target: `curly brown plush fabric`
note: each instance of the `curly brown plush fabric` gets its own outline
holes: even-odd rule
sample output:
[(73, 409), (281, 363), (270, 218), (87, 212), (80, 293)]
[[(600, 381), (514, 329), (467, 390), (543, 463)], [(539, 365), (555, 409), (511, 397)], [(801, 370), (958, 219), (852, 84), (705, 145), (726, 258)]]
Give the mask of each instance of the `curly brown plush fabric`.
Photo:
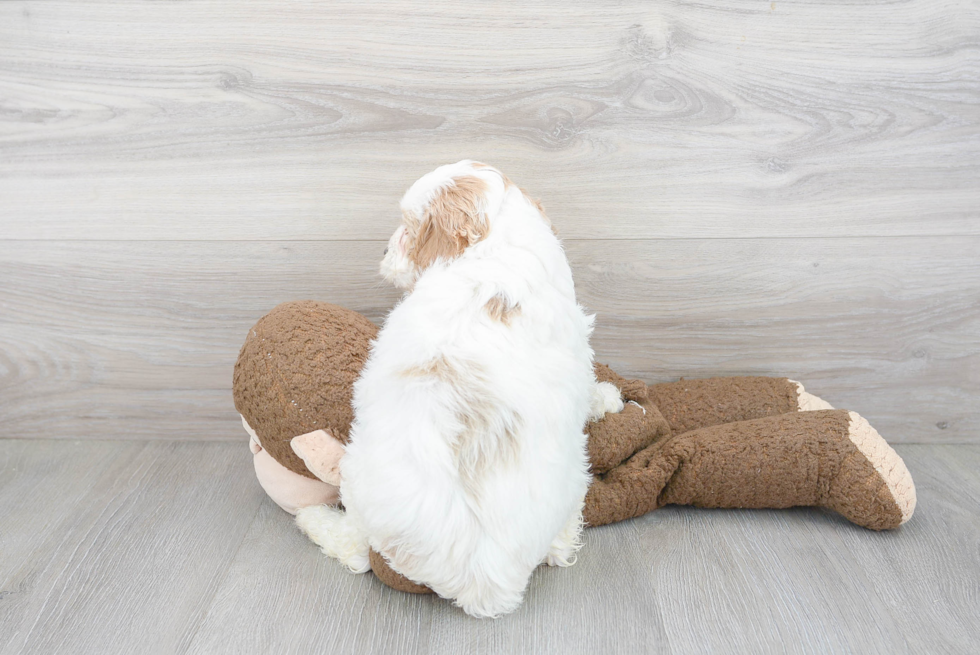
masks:
[(371, 549), (369, 552), (369, 559), (372, 571), (386, 585), (400, 591), (417, 594), (430, 594), (434, 593), (429, 587), (415, 583), (410, 580), (399, 573), (391, 569), (387, 561), (382, 555)]
[(608, 474), (595, 479), (588, 493), (584, 519), (592, 527), (642, 515), (668, 504), (718, 508), (784, 508), (798, 506), (819, 506), (834, 510), (856, 524), (875, 530), (895, 528), (903, 522), (904, 517), (884, 478), (850, 438), (851, 418), (844, 409), (793, 413), (708, 427), (683, 433), (651, 445)]
[(622, 412), (615, 414), (608, 414), (603, 420), (590, 422), (585, 428), (589, 436), (588, 451), (592, 472), (596, 474), (604, 473), (621, 464), (632, 455), (655, 441), (671, 434), (670, 426), (651, 401), (647, 392), (647, 385), (640, 380), (626, 380), (604, 364), (596, 363), (594, 367), (598, 382), (610, 382), (618, 387), (626, 404)]
[(377, 334), (377, 326), (361, 314), (332, 304), (312, 301), (297, 301), (281, 304), (257, 322), (249, 332), (235, 365), (233, 387), (235, 407), (256, 433), (262, 446), (277, 461), (290, 470), (310, 478), (316, 478), (291, 448), (290, 441), (293, 437), (322, 428), (346, 444), (354, 411), (351, 405), (353, 386), (367, 358), (371, 341)]
[(798, 411), (798, 393), (796, 384), (784, 378), (744, 376), (736, 377), (697, 379), (682, 379), (676, 382), (651, 385), (647, 389), (651, 401), (660, 411), (669, 424), (672, 432), (678, 434), (703, 427), (771, 416)]

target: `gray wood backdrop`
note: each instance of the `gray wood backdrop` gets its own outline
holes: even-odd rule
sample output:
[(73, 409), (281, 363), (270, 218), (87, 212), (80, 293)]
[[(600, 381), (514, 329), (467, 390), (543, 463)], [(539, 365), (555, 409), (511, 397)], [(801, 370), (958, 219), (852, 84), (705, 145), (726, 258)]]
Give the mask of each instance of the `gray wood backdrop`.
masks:
[(279, 302), (305, 297), (337, 302), (381, 320), (397, 298), (374, 274), (386, 239), (398, 221), (397, 200), (410, 182), (437, 165), (469, 156), (497, 165), (544, 203), (564, 238), (583, 303), (598, 314), (594, 350), (621, 373), (655, 381), (714, 375), (756, 374), (793, 376), (836, 405), (860, 411), (892, 442), (980, 443), (980, 3), (913, 0), (876, 4), (848, 0), (487, 3), (451, 2), (123, 2), (0, 2), (0, 438), (244, 439), (229, 395), (232, 364), (249, 325)]

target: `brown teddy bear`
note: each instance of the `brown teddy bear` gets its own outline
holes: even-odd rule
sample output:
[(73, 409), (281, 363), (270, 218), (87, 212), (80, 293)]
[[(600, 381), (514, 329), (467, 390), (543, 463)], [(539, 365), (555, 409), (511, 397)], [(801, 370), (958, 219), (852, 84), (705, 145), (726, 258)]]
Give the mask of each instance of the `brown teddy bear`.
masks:
[[(815, 506), (832, 509), (858, 525), (875, 530), (896, 528), (911, 517), (916, 499), (912, 479), (900, 457), (866, 421), (853, 411), (837, 410), (787, 378), (738, 377), (680, 381), (649, 386), (638, 380), (626, 380), (604, 365), (596, 364), (596, 378), (616, 384), (626, 402), (624, 410), (588, 424), (589, 453), (594, 479), (586, 498), (584, 516), (587, 526), (597, 526), (635, 517), (668, 504), (721, 508), (777, 508)], [(378, 327), (357, 312), (323, 302), (301, 301), (280, 304), (250, 330), (234, 369), (234, 403), (250, 435), (257, 479), (273, 500), (291, 514), (304, 507), (339, 502), (338, 464), (350, 435), (352, 391)], [(393, 571), (381, 554), (371, 551), (371, 566), (378, 578), (396, 589), (419, 593), (430, 591)]]

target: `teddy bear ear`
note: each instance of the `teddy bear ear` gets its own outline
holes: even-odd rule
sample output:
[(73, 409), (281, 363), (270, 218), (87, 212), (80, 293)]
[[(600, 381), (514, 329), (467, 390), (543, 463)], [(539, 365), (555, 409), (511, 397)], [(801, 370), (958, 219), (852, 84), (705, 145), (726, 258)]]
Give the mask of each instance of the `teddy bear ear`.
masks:
[(346, 451), (344, 445), (325, 430), (319, 429), (290, 439), (290, 445), (295, 454), (301, 458), (306, 466), (317, 478), (326, 483), (339, 487), (341, 480), (339, 467), (340, 461)]

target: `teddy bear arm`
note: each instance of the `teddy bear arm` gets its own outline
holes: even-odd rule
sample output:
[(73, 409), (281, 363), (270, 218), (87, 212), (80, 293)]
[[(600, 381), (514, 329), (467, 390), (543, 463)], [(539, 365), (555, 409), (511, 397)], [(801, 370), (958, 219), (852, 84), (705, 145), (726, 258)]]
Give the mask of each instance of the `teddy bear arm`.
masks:
[(621, 464), (635, 453), (670, 434), (669, 426), (648, 396), (646, 386), (642, 381), (623, 378), (606, 365), (596, 363), (595, 368), (597, 382), (612, 384), (618, 389), (625, 404), (620, 412), (606, 414), (601, 418), (589, 422), (586, 426), (588, 437), (588, 451), (591, 469), (594, 474), (602, 474)]
[(621, 464), (637, 452), (654, 442), (670, 435), (669, 427), (656, 408), (646, 400), (643, 404), (628, 402), (621, 412), (614, 414), (606, 414), (603, 418), (589, 423), (586, 427), (588, 438), (588, 451), (591, 469), (594, 474), (602, 474)]

